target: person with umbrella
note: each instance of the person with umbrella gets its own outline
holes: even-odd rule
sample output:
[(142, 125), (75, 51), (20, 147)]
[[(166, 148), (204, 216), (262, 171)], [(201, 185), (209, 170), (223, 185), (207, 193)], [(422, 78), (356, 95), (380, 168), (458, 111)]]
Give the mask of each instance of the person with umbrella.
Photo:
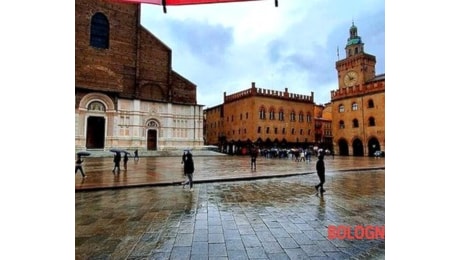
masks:
[(117, 169), (118, 173), (120, 172), (120, 167), (121, 157), (121, 153), (118, 151), (115, 152), (113, 163), (114, 161), (114, 167), (112, 171), (114, 173), (115, 173), (115, 169)]
[(194, 163), (192, 157), (192, 155), (190, 151), (186, 151), (188, 152), (185, 155), (184, 168), (184, 172), (186, 175), (188, 179), (188, 181), (183, 184), (183, 189), (187, 183), (188, 185), (189, 183), (190, 191), (193, 191), (193, 179), (194, 167)]

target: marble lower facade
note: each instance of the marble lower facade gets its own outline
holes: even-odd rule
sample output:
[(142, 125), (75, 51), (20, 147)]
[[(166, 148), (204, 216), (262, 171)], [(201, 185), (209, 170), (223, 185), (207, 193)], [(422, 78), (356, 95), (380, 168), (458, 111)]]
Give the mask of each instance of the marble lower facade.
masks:
[(85, 94), (75, 111), (75, 150), (109, 150), (113, 148), (146, 151), (158, 151), (200, 147), (204, 146), (203, 131), (203, 105), (188, 105), (159, 102), (146, 101), (134, 99), (117, 99), (115, 103), (107, 94), (96, 92)]

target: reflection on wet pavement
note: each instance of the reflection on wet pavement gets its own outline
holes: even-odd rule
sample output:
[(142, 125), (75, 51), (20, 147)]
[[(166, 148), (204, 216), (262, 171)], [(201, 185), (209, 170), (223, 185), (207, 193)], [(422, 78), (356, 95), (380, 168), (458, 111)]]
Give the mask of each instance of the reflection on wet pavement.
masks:
[(76, 259), (279, 259), (384, 259), (385, 240), (379, 239), (328, 239), (328, 226), (385, 225), (385, 171), (377, 169), (341, 172), (327, 172), (324, 196), (317, 196), (314, 187), (319, 178), (314, 174), (277, 178), (227, 182), (201, 183), (194, 185), (194, 192), (179, 186), (162, 186), (86, 192), (82, 191), (75, 194), (76, 210)]

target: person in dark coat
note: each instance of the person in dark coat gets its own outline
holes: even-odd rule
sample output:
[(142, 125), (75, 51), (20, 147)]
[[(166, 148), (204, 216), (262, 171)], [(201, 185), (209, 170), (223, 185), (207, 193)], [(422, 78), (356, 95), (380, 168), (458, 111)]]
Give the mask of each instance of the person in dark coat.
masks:
[(139, 160), (138, 151), (138, 150), (137, 148), (134, 152), (134, 160), (137, 161)]
[(124, 153), (123, 164), (124, 162), (124, 169), (126, 172), (127, 168), (127, 163), (129, 159), (128, 157), (128, 153)]
[(184, 184), (183, 185), (184, 188), (187, 183), (190, 185), (190, 191), (193, 191), (193, 174), (195, 169), (194, 166), (194, 162), (192, 156), (192, 155), (189, 150), (185, 156), (184, 167), (184, 171), (188, 179), (188, 182)]
[(78, 155), (78, 156), (75, 167), (75, 175), (79, 169), (83, 178), (86, 178), (86, 176), (83, 169), (82, 164), (84, 160), (82, 160), (80, 155)]
[(251, 163), (251, 170), (256, 170), (256, 162), (258, 155), (258, 151), (257, 147), (253, 146), (250, 151)]
[(325, 168), (324, 159), (324, 155), (323, 153), (319, 153), (318, 160), (316, 164), (316, 166), (317, 174), (320, 180), (320, 183), (317, 185), (315, 185), (315, 188), (318, 193), (318, 191), (319, 187), (320, 189), (321, 194), (325, 192), (323, 185), (325, 182)]
[(114, 161), (113, 159), (114, 164), (114, 168), (113, 168), (112, 172), (115, 173), (115, 169), (117, 169), (118, 173), (120, 172), (120, 166), (121, 158), (121, 154), (120, 152), (116, 152), (114, 156)]
[[(187, 183), (188, 185), (188, 181), (187, 176), (185, 170), (185, 165), (183, 168), (184, 179), (185, 178), (184, 182), (182, 182), (183, 188), (184, 188)], [(184, 164), (186, 160), (186, 156), (188, 152), (188, 150), (184, 150), (182, 157), (182, 158), (181, 164)]]

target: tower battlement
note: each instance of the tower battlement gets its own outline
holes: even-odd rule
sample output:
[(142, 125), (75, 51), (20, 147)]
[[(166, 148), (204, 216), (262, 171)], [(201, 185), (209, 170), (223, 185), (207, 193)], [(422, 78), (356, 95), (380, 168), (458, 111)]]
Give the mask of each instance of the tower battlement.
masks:
[(331, 101), (339, 100), (340, 99), (349, 97), (362, 95), (383, 91), (385, 90), (385, 83), (384, 79), (382, 80), (374, 81), (364, 84), (353, 86), (331, 91)]

